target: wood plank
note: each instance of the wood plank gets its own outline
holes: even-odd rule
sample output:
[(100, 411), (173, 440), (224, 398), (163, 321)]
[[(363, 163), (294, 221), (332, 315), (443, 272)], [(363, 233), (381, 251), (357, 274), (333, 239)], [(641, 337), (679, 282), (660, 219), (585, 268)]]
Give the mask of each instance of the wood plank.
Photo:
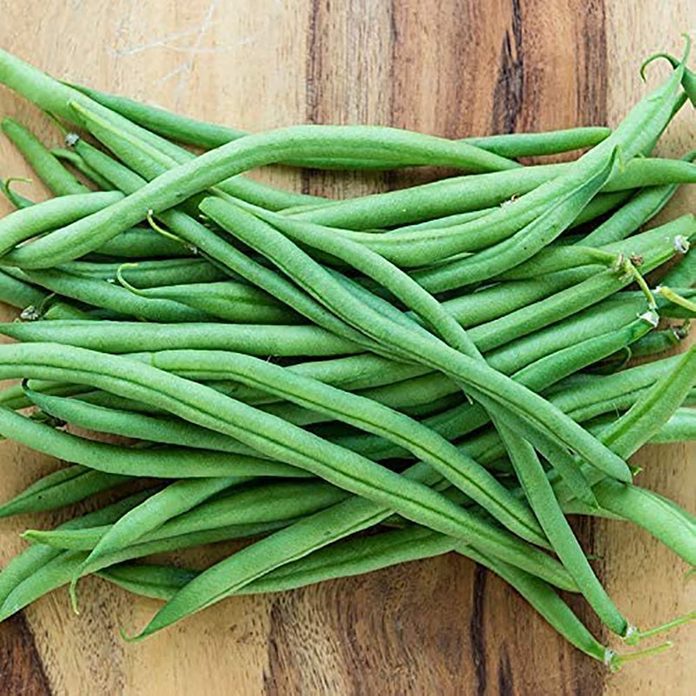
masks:
[[(4, 8), (0, 45), (56, 74), (200, 116), (255, 130), (297, 122), (383, 123), (451, 136), (617, 121), (645, 90), (637, 75), (637, 64), (652, 50), (679, 46), (678, 32), (688, 27), (690, 0), (669, 3), (559, 0), (492, 0), (483, 4), (467, 0), (332, 3), (328, 0), (205, 2), (151, 2), (15, 4)], [(687, 694), (687, 666), (694, 657), (685, 629), (674, 635), (679, 644), (668, 656), (638, 664), (613, 677), (567, 646), (521, 600), (494, 577), (457, 556), (449, 556), (276, 596), (231, 600), (139, 645), (124, 644), (117, 629), (141, 626), (158, 604), (133, 598), (98, 581), (86, 580), (81, 592), (82, 615), (72, 616), (63, 591), (43, 599), (19, 618), (0, 626), (0, 675), (10, 692), (72, 694), (97, 691), (107, 694), (496, 694)], [(582, 526), (587, 551), (601, 555), (600, 571), (623, 608), (644, 626), (694, 606), (694, 588), (683, 585), (683, 566), (659, 545), (630, 527), (605, 523)], [(641, 455), (646, 484), (694, 510), (694, 446), (651, 448)], [(266, 180), (337, 195), (382, 189), (400, 182), (397, 175), (364, 177), (263, 172)], [(0, 450), (5, 465), (0, 490), (7, 497), (54, 464), (8, 442)], [(30, 106), (0, 90), (0, 111), (26, 121), (53, 144), (59, 144), (57, 131)], [(680, 155), (694, 139), (693, 111), (682, 114), (666, 137), (665, 152)], [(40, 520), (0, 521), (0, 554), (3, 562), (21, 547), (16, 532)], [(1, 175), (29, 173), (3, 138), (0, 147)], [(681, 193), (670, 214), (693, 207), (693, 191)], [(221, 550), (206, 550), (185, 558), (217, 557)], [(49, 527), (55, 520), (46, 515), (39, 523)], [(656, 65), (650, 82), (665, 72)]]

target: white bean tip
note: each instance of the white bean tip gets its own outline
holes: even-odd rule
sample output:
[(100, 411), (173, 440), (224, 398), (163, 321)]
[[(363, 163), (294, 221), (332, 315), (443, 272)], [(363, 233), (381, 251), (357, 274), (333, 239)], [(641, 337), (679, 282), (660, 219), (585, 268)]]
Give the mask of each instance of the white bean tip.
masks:
[(650, 324), (654, 328), (658, 326), (659, 322), (659, 315), (655, 310), (651, 309), (639, 315), (639, 319), (643, 320)]
[(65, 137), (65, 142), (66, 146), (70, 147), (74, 147), (80, 139), (80, 135), (74, 132), (68, 132)]
[(690, 242), (685, 236), (681, 235), (677, 235), (674, 239), (674, 247), (676, 251), (682, 254), (686, 254), (690, 248)]

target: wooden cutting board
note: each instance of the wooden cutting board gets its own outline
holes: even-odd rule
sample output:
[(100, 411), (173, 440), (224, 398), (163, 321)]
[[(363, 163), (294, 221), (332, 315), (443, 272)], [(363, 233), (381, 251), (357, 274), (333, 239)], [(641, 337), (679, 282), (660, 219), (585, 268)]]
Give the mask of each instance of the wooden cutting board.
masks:
[[(147, 100), (189, 114), (255, 130), (301, 122), (389, 124), (451, 137), (616, 122), (645, 90), (637, 74), (641, 61), (654, 50), (681, 50), (680, 33), (694, 28), (694, 1), (552, 0), (331, 1), (327, 0), (64, 1), (60, 2), (2, 2), (1, 46), (61, 77)], [(687, 628), (674, 633), (675, 649), (660, 658), (638, 663), (613, 676), (565, 644), (504, 583), (460, 557), (452, 555), (286, 594), (229, 600), (143, 643), (131, 646), (118, 638), (118, 627), (141, 627), (157, 606), (92, 579), (83, 583), (81, 616), (71, 614), (65, 592), (59, 590), (0, 627), (0, 694), (253, 695), (556, 694), (693, 694), (694, 630)], [(584, 522), (579, 526), (587, 551), (599, 557), (595, 565), (621, 607), (639, 624), (648, 626), (694, 607), (696, 583), (686, 584), (683, 564), (648, 536), (624, 524)], [(647, 449), (637, 457), (642, 483), (696, 510), (695, 447), (680, 445)], [(342, 195), (393, 186), (394, 176), (357, 177), (263, 172), (263, 178), (309, 191)], [(6, 498), (57, 464), (10, 443), (2, 443), (0, 494)], [(57, 131), (30, 106), (0, 89), (0, 114), (17, 116), (57, 146)], [(676, 156), (694, 147), (694, 112), (686, 108), (665, 136), (661, 151)], [(23, 546), (16, 533), (30, 525), (50, 526), (58, 517), (0, 521), (0, 561), (4, 562)], [(1, 175), (27, 175), (26, 166), (4, 139), (0, 144)], [(668, 214), (694, 210), (694, 191), (679, 193)], [(650, 85), (666, 72), (662, 65), (650, 70)], [(212, 558), (222, 551), (208, 549), (192, 559)], [(596, 628), (588, 611), (578, 610)]]

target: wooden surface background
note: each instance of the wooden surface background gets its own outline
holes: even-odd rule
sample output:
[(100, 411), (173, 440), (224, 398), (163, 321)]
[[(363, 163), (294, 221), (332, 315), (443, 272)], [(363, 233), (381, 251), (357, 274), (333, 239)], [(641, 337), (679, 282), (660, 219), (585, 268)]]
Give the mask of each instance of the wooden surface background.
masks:
[[(186, 113), (254, 130), (301, 122), (390, 124), (450, 136), (616, 122), (644, 91), (637, 66), (651, 51), (681, 48), (679, 33), (694, 29), (695, 0), (440, 0), (357, 0), (338, 2), (327, 0), (89, 0), (0, 0), (0, 45), (58, 76), (151, 101)], [(128, 646), (118, 638), (118, 626), (141, 626), (156, 607), (154, 601), (138, 600), (93, 579), (84, 583), (81, 616), (71, 614), (65, 591), (49, 596), (0, 627), (0, 694), (78, 694), (172, 695), (343, 694), (585, 694), (693, 694), (694, 634), (688, 628), (675, 632), (676, 647), (664, 657), (639, 663), (614, 676), (567, 646), (504, 584), (460, 557), (452, 555), (283, 595), (229, 600), (142, 644)], [(648, 626), (694, 607), (696, 583), (685, 583), (684, 566), (645, 534), (614, 522), (582, 526), (586, 549), (599, 557), (597, 568), (622, 608), (639, 624)], [(694, 511), (696, 504), (695, 448), (683, 445), (648, 449), (639, 455), (642, 482)], [(6, 498), (56, 464), (12, 444), (2, 443), (0, 494)], [(268, 173), (265, 178), (307, 189), (337, 194), (382, 188), (395, 182), (386, 174), (358, 183), (353, 177), (309, 176), (288, 180), (287, 175)], [(56, 145), (57, 132), (28, 105), (0, 89), (0, 113), (18, 116)], [(662, 151), (678, 156), (694, 145), (694, 110), (681, 114), (666, 136)], [(0, 562), (22, 548), (16, 533), (30, 525), (52, 525), (55, 519), (0, 521)], [(26, 175), (26, 166), (5, 141), (0, 142), (1, 175)], [(694, 194), (681, 191), (669, 214), (694, 207)], [(665, 69), (656, 65), (648, 81), (655, 82)]]

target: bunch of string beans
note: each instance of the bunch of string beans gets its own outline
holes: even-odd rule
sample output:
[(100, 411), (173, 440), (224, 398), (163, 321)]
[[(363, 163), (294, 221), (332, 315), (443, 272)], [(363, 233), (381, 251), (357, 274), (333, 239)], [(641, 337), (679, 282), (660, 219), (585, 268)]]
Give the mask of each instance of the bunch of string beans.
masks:
[[(668, 643), (621, 654), (590, 633), (557, 592), (580, 592), (606, 628), (631, 646), (691, 619), (691, 614), (642, 631), (628, 621), (601, 584), (567, 520), (572, 514), (629, 520), (658, 538), (690, 566), (696, 564), (696, 519), (688, 511), (637, 484), (628, 459), (642, 444), (696, 440), (696, 348), (664, 357), (688, 335), (688, 320), (695, 316), (696, 263), (688, 248), (696, 237), (694, 214), (650, 224), (682, 184), (696, 182), (695, 152), (678, 159), (655, 158), (651, 152), (675, 113), (696, 93), (685, 58), (669, 57), (670, 77), (636, 104), (616, 128), (593, 127), (451, 140), (385, 127), (296, 126), (252, 134), (187, 118), (116, 96), (58, 82), (8, 53), (0, 52), (0, 80), (50, 114), (65, 134), (65, 147), (50, 150), (22, 124), (5, 118), (1, 128), (55, 197), (37, 203), (18, 192), (18, 179), (6, 178), (2, 190), (16, 210), (0, 221), (0, 300), (21, 309), (18, 321), (0, 324), (0, 333), (17, 341), (0, 346), (0, 379), (20, 380), (0, 393), (0, 434), (67, 462), (0, 506), (0, 516), (56, 510), (100, 495), (109, 504), (50, 529), (25, 532), (30, 545), (0, 572), (0, 620), (54, 589), (68, 584), (76, 608), (78, 582), (87, 573), (165, 603), (136, 638), (143, 638), (231, 595), (285, 590), (451, 552), (467, 556), (503, 577), (571, 644), (610, 667), (664, 649)], [(384, 193), (337, 201), (275, 188), (245, 176), (250, 169), (273, 165), (362, 170), (424, 166), (461, 170), (463, 174)], [(196, 570), (140, 561), (154, 554), (244, 537), (252, 541), (216, 565)], [(574, 151), (582, 153), (572, 161), (523, 165), (518, 160)], [(656, 358), (634, 366), (635, 356)]]

